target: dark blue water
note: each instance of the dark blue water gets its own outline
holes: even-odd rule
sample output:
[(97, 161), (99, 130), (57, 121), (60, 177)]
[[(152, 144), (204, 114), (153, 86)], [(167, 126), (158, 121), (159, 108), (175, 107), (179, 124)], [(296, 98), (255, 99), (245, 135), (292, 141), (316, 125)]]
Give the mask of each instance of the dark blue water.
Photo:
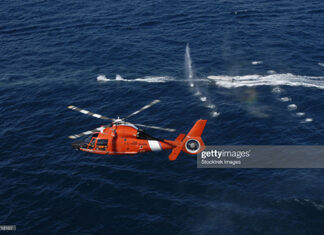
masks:
[[(324, 145), (324, 92), (324, 5), (322, 1), (249, 1), (137, 1), (7, 1), (0, 2), (0, 154), (0, 225), (17, 225), (17, 232), (24, 234), (65, 233), (82, 234), (179, 234), (322, 234), (324, 230), (324, 171), (320, 169), (196, 169), (196, 156), (180, 155), (176, 162), (167, 161), (168, 152), (153, 153), (131, 156), (98, 156), (72, 150), (70, 141), (67, 136), (98, 127), (106, 122), (67, 110), (66, 106), (72, 104), (110, 117), (125, 116), (155, 99), (161, 99), (160, 103), (129, 120), (134, 122), (176, 128), (178, 133), (165, 133), (155, 130), (146, 130), (154, 136), (173, 139), (180, 133), (186, 133), (198, 118), (209, 119), (202, 139), (209, 145), (221, 144), (232, 145), (248, 144), (261, 145)], [(190, 87), (184, 72), (185, 43), (189, 43), (196, 76), (195, 88)], [(211, 75), (235, 78), (235, 82), (218, 84), (206, 77)], [(107, 81), (99, 82), (97, 78), (99, 74), (107, 76)], [(249, 80), (252, 86), (246, 87), (240, 78)], [(114, 81), (116, 74), (120, 74), (126, 80)], [(197, 86), (201, 94), (195, 95)]]

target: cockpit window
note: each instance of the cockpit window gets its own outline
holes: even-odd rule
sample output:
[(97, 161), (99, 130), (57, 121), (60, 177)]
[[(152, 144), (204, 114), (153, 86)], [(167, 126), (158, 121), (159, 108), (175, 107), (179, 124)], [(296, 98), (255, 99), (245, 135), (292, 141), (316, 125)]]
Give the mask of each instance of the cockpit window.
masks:
[(97, 138), (93, 138), (91, 137), (93, 136), (89, 137), (86, 139), (85, 140), (88, 147), (88, 149), (93, 149), (95, 145), (96, 139)]
[(84, 139), (84, 142), (88, 144), (94, 136), (95, 138), (98, 137), (98, 133), (96, 133), (94, 134), (89, 136)]
[(90, 145), (93, 149), (96, 139), (96, 138), (92, 138), (91, 143), (90, 141)]
[(84, 142), (88, 144), (91, 140), (92, 136), (89, 136), (85, 138), (84, 141)]
[(108, 144), (108, 140), (106, 139), (97, 139), (96, 149), (98, 150), (102, 150), (103, 151), (107, 149)]
[(108, 146), (108, 139), (98, 139), (98, 133), (96, 133), (91, 136), (87, 137), (84, 141), (88, 147), (88, 149), (92, 149), (96, 148), (96, 150), (106, 150)]

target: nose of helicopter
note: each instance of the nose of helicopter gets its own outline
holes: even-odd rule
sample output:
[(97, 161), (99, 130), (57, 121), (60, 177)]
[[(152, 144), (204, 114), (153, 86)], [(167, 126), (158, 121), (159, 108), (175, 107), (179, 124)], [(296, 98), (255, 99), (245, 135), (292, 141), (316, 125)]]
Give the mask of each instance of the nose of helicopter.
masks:
[(74, 142), (71, 144), (74, 149), (78, 150), (82, 147), (85, 147), (86, 145), (86, 143), (82, 141), (76, 141), (78, 142)]

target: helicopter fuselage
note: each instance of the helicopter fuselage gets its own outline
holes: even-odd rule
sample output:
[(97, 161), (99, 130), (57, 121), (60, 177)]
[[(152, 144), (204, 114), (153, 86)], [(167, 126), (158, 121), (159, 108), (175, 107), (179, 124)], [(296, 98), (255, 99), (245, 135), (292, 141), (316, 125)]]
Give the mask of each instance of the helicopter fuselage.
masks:
[(190, 154), (196, 154), (202, 151), (205, 146), (201, 137), (206, 124), (207, 120), (198, 120), (187, 134), (179, 134), (175, 140), (166, 140), (158, 139), (147, 134), (143, 131), (137, 128), (136, 126), (172, 132), (176, 130), (175, 129), (139, 124), (133, 124), (125, 120), (149, 108), (161, 100), (153, 100), (152, 102), (138, 110), (123, 118), (111, 118), (79, 108), (73, 105), (68, 106), (69, 109), (100, 119), (113, 121), (110, 125), (105, 126), (73, 135), (69, 136), (70, 139), (76, 139), (85, 136), (92, 135), (85, 140), (72, 143), (72, 146), (77, 149), (83, 151), (97, 154), (120, 155), (128, 155), (146, 152), (166, 150), (172, 149), (172, 151), (169, 155), (169, 160), (176, 160), (181, 151)]
[(150, 136), (143, 132), (133, 125), (129, 124), (130, 125), (124, 124), (126, 125), (112, 125), (112, 127), (105, 128), (101, 132), (95, 133), (86, 141), (76, 142), (72, 143), (72, 146), (82, 151), (98, 154), (120, 155), (129, 154), (134, 154), (153, 151), (158, 151), (171, 149), (175, 147), (178, 141), (166, 140), (160, 140), (156, 138)]

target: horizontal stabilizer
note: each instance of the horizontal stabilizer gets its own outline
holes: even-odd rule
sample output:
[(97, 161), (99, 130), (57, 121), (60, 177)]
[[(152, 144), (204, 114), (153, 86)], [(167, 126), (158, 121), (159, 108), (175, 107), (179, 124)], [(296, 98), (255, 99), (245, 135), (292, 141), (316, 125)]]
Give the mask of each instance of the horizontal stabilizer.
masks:
[(181, 142), (184, 138), (186, 135), (184, 134), (179, 134), (179, 136), (174, 140), (177, 142)]
[(176, 160), (182, 149), (182, 146), (177, 146), (179, 147), (174, 148), (169, 156), (169, 160)]
[(197, 154), (202, 151), (205, 147), (205, 145), (201, 137), (202, 134), (207, 122), (207, 120), (198, 120), (195, 124), (191, 129), (187, 135), (183, 134), (179, 134), (179, 135), (172, 144), (175, 146), (169, 156), (169, 160), (176, 160), (181, 151), (182, 151), (189, 154)]

